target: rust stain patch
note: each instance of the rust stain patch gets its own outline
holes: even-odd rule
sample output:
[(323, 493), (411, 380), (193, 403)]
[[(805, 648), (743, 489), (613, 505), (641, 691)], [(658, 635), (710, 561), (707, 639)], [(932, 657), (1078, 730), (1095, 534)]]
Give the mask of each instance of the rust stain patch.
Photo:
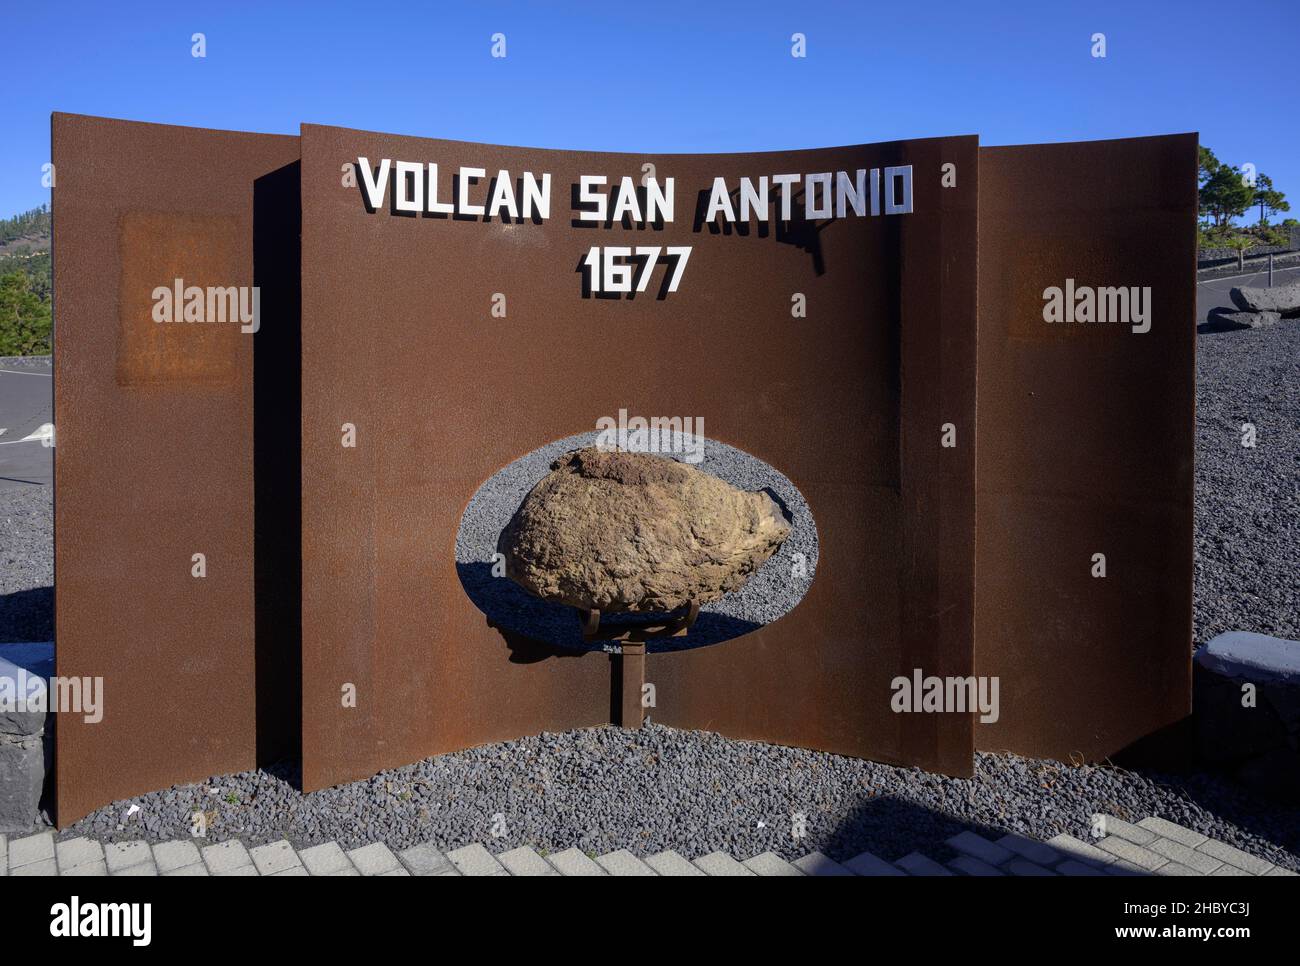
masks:
[(181, 304), (174, 306), (175, 321), (161, 322), (154, 319), (154, 290), (160, 287), (172, 288), (179, 278), (187, 289), (196, 285), (206, 293), (208, 288), (236, 286), (249, 273), (240, 271), (237, 258), (239, 223), (234, 216), (128, 211), (119, 217), (119, 256), (122, 264), (118, 296), (118, 332), (115, 376), (118, 386), (135, 387), (153, 386), (222, 387), (233, 385), (238, 378), (239, 322), (183, 321)]

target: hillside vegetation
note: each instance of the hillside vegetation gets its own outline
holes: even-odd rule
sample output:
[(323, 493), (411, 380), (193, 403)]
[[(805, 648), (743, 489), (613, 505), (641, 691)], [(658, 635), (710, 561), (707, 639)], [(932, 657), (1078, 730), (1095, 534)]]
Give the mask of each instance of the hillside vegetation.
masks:
[(48, 354), (51, 350), (51, 258), (50, 254), (51, 220), (48, 205), (0, 221), (0, 356)]

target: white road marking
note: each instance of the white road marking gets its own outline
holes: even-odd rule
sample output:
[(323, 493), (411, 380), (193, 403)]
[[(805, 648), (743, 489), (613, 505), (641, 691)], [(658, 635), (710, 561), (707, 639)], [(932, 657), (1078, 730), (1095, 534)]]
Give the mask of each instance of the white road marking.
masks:
[(22, 370), (18, 370), (0, 369), (0, 373), (19, 374), (43, 377), (48, 378), (52, 378), (52, 374), (50, 373), (35, 372)]
[(53, 439), (54, 435), (54, 424), (46, 423), (40, 426), (32, 433), (22, 439), (14, 440), (0, 441), (0, 445), (8, 445), (26, 442), (32, 442), (43, 441)]

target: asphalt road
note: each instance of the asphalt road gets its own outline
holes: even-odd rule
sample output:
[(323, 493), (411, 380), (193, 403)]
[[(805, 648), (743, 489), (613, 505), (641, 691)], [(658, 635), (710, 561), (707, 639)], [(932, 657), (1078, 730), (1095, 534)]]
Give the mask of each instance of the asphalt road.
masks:
[(52, 407), (52, 375), (47, 361), (43, 366), (14, 368), (0, 360), (0, 431), (0, 490), (12, 488), (51, 485), (53, 477), (53, 449), (43, 427), (53, 422)]
[[(1197, 323), (1206, 321), (1209, 311), (1217, 306), (1234, 307), (1229, 296), (1230, 289), (1234, 287), (1268, 287), (1268, 274), (1266, 270), (1238, 276), (1218, 278), (1198, 283), (1197, 292)], [(1300, 268), (1276, 269), (1273, 274), (1273, 287), (1300, 281)]]

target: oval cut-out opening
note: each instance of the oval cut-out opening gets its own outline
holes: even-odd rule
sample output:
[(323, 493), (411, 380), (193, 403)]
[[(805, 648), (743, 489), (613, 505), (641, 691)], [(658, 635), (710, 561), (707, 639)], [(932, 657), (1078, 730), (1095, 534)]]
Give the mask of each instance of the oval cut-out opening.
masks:
[[(783, 473), (750, 453), (714, 440), (685, 438), (687, 443), (666, 454), (745, 491), (766, 491), (780, 507), (792, 529), (778, 550), (738, 588), (716, 601), (705, 603), (686, 635), (647, 641), (648, 652), (672, 651), (715, 644), (735, 638), (769, 624), (793, 610), (807, 593), (816, 571), (819, 544), (815, 523), (805, 498)], [(589, 432), (548, 443), (507, 465), (478, 487), (462, 515), (455, 546), (458, 575), (468, 597), (498, 630), (567, 651), (609, 650), (618, 647), (607, 642), (585, 641), (577, 609), (535, 597), (503, 574), (496, 555), (498, 538), (528, 493), (550, 472), (552, 462), (567, 452), (596, 444), (598, 432)]]

